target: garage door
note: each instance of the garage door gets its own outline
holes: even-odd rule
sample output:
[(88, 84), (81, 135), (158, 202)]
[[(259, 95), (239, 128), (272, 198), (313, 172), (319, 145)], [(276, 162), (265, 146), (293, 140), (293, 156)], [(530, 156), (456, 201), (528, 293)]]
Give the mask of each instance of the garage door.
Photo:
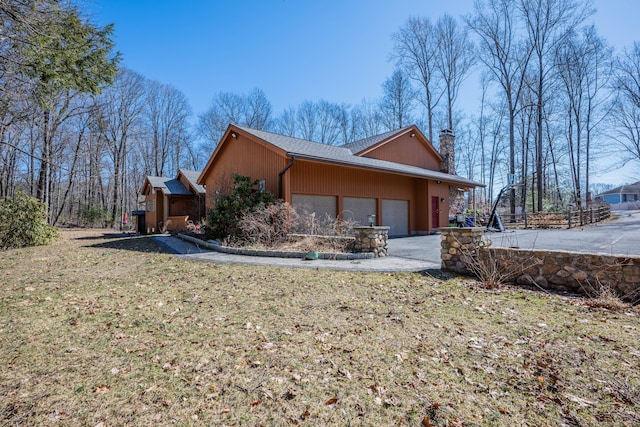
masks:
[(368, 225), (368, 215), (376, 215), (376, 199), (372, 198), (365, 198), (343, 197), (343, 209), (342, 216), (344, 220), (360, 223), (360, 225)]
[(409, 234), (409, 228), (408, 226), (409, 220), (408, 201), (404, 200), (382, 200), (382, 226), (390, 226), (389, 235), (392, 236), (405, 236)]
[(292, 197), (292, 206), (299, 214), (308, 215), (315, 213), (316, 218), (321, 221), (325, 221), (328, 217), (332, 219), (336, 218), (336, 196), (327, 196), (305, 195), (294, 194)]

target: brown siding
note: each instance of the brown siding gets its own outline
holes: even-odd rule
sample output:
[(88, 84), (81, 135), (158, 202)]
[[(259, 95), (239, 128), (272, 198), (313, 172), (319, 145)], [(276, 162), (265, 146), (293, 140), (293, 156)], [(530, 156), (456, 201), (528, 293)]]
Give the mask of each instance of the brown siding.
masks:
[(383, 160), (420, 167), (433, 170), (440, 170), (440, 160), (430, 151), (434, 148), (428, 146), (428, 142), (422, 140), (418, 135), (411, 137), (410, 134), (405, 134), (364, 154), (363, 156)]
[[(145, 211), (145, 225), (149, 230), (153, 229), (157, 229), (157, 207), (156, 205), (154, 211)], [(157, 194), (148, 194), (145, 198), (145, 205), (149, 208), (149, 202), (155, 202)]]
[(217, 189), (223, 189), (231, 185), (231, 177), (233, 173), (251, 177), (251, 180), (266, 179), (266, 189), (277, 196), (278, 188), (278, 172), (287, 164), (287, 159), (273, 150), (268, 148), (263, 142), (252, 140), (239, 134), (237, 140), (230, 136), (220, 152), (212, 169), (205, 178), (207, 207), (212, 207), (215, 199), (215, 193)]
[(193, 198), (184, 196), (170, 196), (170, 202), (168, 216), (176, 216), (189, 215), (193, 208)]
[(316, 163), (302, 160), (298, 160), (290, 170), (291, 176), (291, 192), (295, 194), (312, 194), (335, 195), (354, 197), (375, 197), (389, 199), (408, 200), (412, 198), (414, 193), (413, 186), (413, 178), (360, 169), (351, 168), (323, 163)]
[(409, 233), (416, 233), (416, 227), (415, 197), (416, 191), (414, 178), (340, 166), (299, 160), (290, 170), (291, 194), (298, 194), (337, 195), (338, 199), (337, 207), (340, 213), (343, 205), (342, 197), (367, 197), (376, 198), (378, 209), (376, 213), (377, 219), (383, 221), (380, 208), (382, 199), (409, 200)]
[(416, 210), (415, 233), (424, 234), (430, 230), (431, 226), (431, 210), (429, 201), (430, 201), (431, 196), (428, 189), (428, 181), (419, 179), (414, 179), (415, 196), (415, 203), (414, 205)]

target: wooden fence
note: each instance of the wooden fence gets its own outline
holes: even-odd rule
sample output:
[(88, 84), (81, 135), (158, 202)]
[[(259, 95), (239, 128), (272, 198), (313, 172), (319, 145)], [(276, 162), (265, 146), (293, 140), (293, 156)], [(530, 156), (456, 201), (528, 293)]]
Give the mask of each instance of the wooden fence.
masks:
[(502, 221), (506, 228), (548, 229), (557, 229), (572, 228), (595, 223), (608, 219), (611, 215), (611, 207), (607, 204), (589, 206), (581, 210), (574, 208), (570, 208), (565, 212), (549, 213), (543, 212), (518, 214), (512, 217), (509, 213), (500, 214)]

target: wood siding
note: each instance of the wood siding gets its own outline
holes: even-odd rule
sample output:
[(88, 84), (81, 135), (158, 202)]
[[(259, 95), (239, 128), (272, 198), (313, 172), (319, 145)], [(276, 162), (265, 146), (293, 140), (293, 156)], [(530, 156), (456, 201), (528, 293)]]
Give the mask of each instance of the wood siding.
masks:
[(381, 172), (359, 169), (324, 163), (319, 163), (302, 160), (298, 160), (290, 170), (291, 192), (297, 194), (310, 194), (335, 195), (353, 197), (368, 197), (405, 200), (411, 199), (413, 195), (413, 178)]
[(248, 176), (253, 180), (266, 179), (266, 189), (277, 196), (278, 191), (278, 173), (289, 162), (283, 155), (278, 153), (262, 141), (251, 139), (239, 133), (237, 140), (230, 135), (222, 148), (218, 153), (214, 165), (204, 178), (206, 189), (206, 204), (208, 209), (214, 206), (216, 190), (226, 190), (232, 183), (232, 173)]
[[(298, 160), (290, 170), (290, 186), (292, 194), (327, 195), (333, 195), (338, 197), (338, 212), (340, 213), (344, 210), (343, 197), (352, 197), (375, 198), (377, 202), (377, 209), (376, 213), (378, 225), (384, 225), (381, 208), (381, 199), (400, 200), (409, 201), (409, 234), (429, 232), (429, 211), (419, 212), (414, 209), (416, 198), (416, 184), (424, 181), (419, 179), (380, 172), (322, 163)], [(425, 214), (426, 219), (418, 221), (418, 216)], [(420, 197), (429, 197), (426, 194)], [(290, 200), (285, 197), (285, 202)], [(416, 228), (419, 223), (421, 228)], [(424, 223), (427, 227), (423, 228)]]
[(436, 151), (428, 142), (424, 140), (416, 134), (412, 137), (407, 133), (388, 143), (375, 147), (369, 151), (365, 151), (362, 156), (372, 158), (400, 163), (438, 171), (440, 170), (440, 159), (434, 154)]

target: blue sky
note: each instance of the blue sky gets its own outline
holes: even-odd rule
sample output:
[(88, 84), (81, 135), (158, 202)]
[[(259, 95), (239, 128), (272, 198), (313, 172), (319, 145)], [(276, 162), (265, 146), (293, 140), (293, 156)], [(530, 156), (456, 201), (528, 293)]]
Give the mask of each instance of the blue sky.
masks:
[[(473, 0), (212, 0), (208, 1), (90, 0), (85, 6), (92, 19), (100, 25), (114, 22), (116, 47), (123, 55), (123, 65), (147, 77), (174, 86), (187, 96), (196, 115), (207, 109), (214, 94), (221, 91), (247, 93), (254, 88), (261, 88), (272, 103), (276, 115), (289, 106), (296, 106), (306, 100), (356, 104), (365, 98), (374, 99), (382, 95), (381, 85), (394, 69), (389, 57), (392, 49), (391, 34), (399, 29), (410, 16), (427, 16), (435, 22), (444, 12), (456, 17), (473, 12)], [(598, 12), (592, 19), (601, 33), (618, 51), (640, 38), (636, 17), (640, 16), (640, 2), (633, 0), (593, 0)], [(473, 76), (465, 83), (466, 95), (461, 95), (461, 101), (470, 104), (476, 103), (477, 81)]]

